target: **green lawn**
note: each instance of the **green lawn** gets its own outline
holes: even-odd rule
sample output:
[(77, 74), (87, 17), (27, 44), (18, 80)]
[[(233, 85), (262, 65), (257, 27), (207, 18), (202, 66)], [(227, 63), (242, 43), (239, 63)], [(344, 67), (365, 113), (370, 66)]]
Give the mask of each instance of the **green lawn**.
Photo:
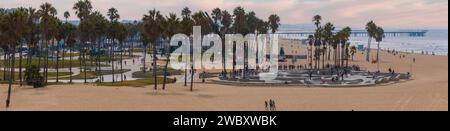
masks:
[(78, 53), (64, 53), (60, 52), (59, 56), (66, 57), (70, 57), (70, 54), (72, 54), (72, 57), (80, 56), (80, 53), (76, 52)]
[[(59, 68), (69, 68), (70, 66), (70, 60), (66, 59), (65, 58), (64, 63), (61, 59), (59, 62)], [(84, 63), (81, 63), (81, 65), (79, 60), (72, 60), (72, 66), (73, 68), (76, 67), (84, 66)], [(57, 61), (55, 60), (49, 60), (49, 68), (56, 68), (57, 65)], [(33, 58), (32, 63), (30, 64), (34, 65), (38, 65), (39, 62), (38, 58)], [(90, 61), (86, 61), (86, 64), (87, 66), (95, 66), (95, 61), (92, 65)], [(20, 64), (18, 59), (16, 59), (15, 62), (15, 67), (18, 68)], [(26, 66), (26, 59), (23, 59), (22, 64), (23, 68), (27, 67)], [(44, 67), (45, 62), (44, 59), (41, 59), (41, 67)], [(3, 67), (4, 65), (4, 60), (0, 60), (0, 66)], [(100, 65), (104, 67), (108, 65)]]
[[(154, 84), (154, 78), (148, 78), (144, 79), (128, 81), (120, 82), (111, 83), (113, 82), (103, 83), (97, 83), (98, 86), (116, 86), (114, 87), (121, 86), (138, 87), (142, 87)], [(166, 79), (166, 83), (174, 83), (175, 81), (174, 79), (168, 78)], [(163, 77), (159, 77), (158, 76), (157, 81), (160, 85), (163, 81)]]
[[(73, 73), (67, 72), (59, 72), (59, 76), (61, 77), (62, 76), (68, 76), (72, 74)], [(58, 73), (54, 72), (48, 72), (48, 77), (56, 77), (56, 74)], [(18, 80), (19, 78), (19, 73), (17, 72), (14, 73), (15, 78), (13, 79)], [(3, 72), (4, 71), (0, 70), (0, 80), (3, 80)], [(9, 77), (10, 73), (11, 72), (7, 72), (6, 77)], [(25, 72), (23, 72), (23, 79), (25, 79)], [(42, 71), (41, 74), (42, 75), (43, 75)]]
[[(142, 48), (136, 48), (132, 51), (135, 52), (142, 52), (145, 50)], [(153, 49), (154, 48), (147, 48), (147, 53), (152, 53)]]
[[(115, 59), (113, 59), (108, 56), (100, 56), (100, 58), (99, 58), (101, 62), (105, 62), (110, 60), (111, 58), (113, 61), (117, 61), (121, 60), (120, 57), (121, 56), (116, 54), (114, 58)], [(123, 60), (130, 59), (138, 57), (139, 56), (133, 55), (131, 56), (127, 55), (123, 55), (122, 58)], [(86, 59), (90, 61), (91, 60), (96, 61), (97, 59), (97, 57), (94, 57)]]
[[(87, 79), (91, 79), (98, 78), (98, 74), (97, 73), (88, 71), (87, 73), (86, 71), (86, 77)], [(85, 76), (84, 72), (80, 72), (80, 74), (78, 75), (72, 76), (72, 79), (74, 80), (78, 80), (82, 79), (81, 80), (85, 78)], [(66, 77), (64, 78), (60, 78), (60, 80), (70, 80), (70, 77)]]

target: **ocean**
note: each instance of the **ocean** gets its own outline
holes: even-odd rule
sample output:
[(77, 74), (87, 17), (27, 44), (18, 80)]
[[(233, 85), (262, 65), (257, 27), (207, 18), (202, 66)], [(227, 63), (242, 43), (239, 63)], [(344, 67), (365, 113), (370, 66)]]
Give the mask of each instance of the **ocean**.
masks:
[[(380, 45), (380, 49), (390, 49), (390, 50), (394, 49), (398, 51), (420, 53), (423, 51), (424, 53), (428, 52), (429, 54), (442, 55), (448, 55), (448, 29), (436, 30), (429, 30), (424, 37), (410, 37), (406, 36), (394, 37), (388, 37), (384, 38)], [(368, 37), (351, 37), (349, 42), (353, 45), (362, 45), (367, 46)], [(372, 40), (371, 48), (376, 49), (377, 47), (377, 41)]]
[[(389, 37), (385, 37), (380, 44), (380, 49), (390, 49), (390, 50), (394, 49), (397, 51), (409, 52), (420, 53), (423, 51), (424, 53), (428, 52), (428, 54), (443, 55), (448, 55), (448, 29), (428, 29), (428, 31), (424, 37), (413, 37), (405, 36)], [(278, 33), (289, 32), (309, 32), (315, 30), (315, 26), (310, 24), (298, 24), (294, 25), (281, 25)], [(349, 42), (353, 45), (362, 45), (367, 48), (368, 37), (351, 37)], [(305, 39), (306, 37), (287, 36), (283, 36), (284, 38), (295, 39)], [(377, 43), (373, 38), (371, 48), (376, 49), (377, 47)], [(413, 30), (419, 30), (417, 29), (410, 29)], [(336, 30), (340, 30), (337, 27)], [(408, 30), (407, 28), (402, 30)], [(389, 30), (388, 28), (384, 30)]]

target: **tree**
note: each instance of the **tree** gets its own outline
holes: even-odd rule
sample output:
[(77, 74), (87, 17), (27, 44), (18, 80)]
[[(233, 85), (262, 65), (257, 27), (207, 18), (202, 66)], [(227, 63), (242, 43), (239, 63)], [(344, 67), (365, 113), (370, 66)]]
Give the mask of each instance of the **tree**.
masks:
[(154, 9), (148, 12), (148, 14), (145, 14), (142, 20), (144, 23), (144, 24), (143, 28), (145, 37), (149, 42), (153, 42), (153, 67), (154, 85), (154, 89), (157, 90), (157, 77), (156, 70), (157, 72), (156, 54), (157, 50), (156, 49), (157, 43), (157, 39), (161, 37), (161, 33), (163, 32), (163, 28), (162, 28), (161, 24), (164, 18), (160, 13), (160, 12)]
[(316, 15), (312, 18), (314, 19), (312, 20), (316, 26), (316, 32), (319, 28), (321, 23), (322, 17), (320, 15)]
[[(232, 22), (233, 24), (233, 19), (231, 14), (228, 11), (224, 10), (222, 12), (222, 17), (221, 24), (223, 25), (220, 30), (220, 35), (222, 39), (222, 52), (225, 52), (225, 34), (229, 33), (231, 28)], [(227, 76), (227, 73), (225, 59), (225, 53), (222, 53), (222, 57), (223, 69), (224, 75)]]
[[(164, 23), (164, 29), (165, 27), (164, 35), (168, 38), (180, 32), (179, 30), (180, 22), (179, 18), (177, 18), (176, 14), (171, 14), (173, 13), (169, 14), (169, 17), (166, 17), (166, 21)], [(167, 43), (165, 46), (166, 62), (164, 68), (164, 74), (163, 85), (162, 89), (165, 90), (167, 74), (168, 66), (170, 59), (170, 53), (171, 49), (170, 47), (170, 43)]]
[(110, 35), (109, 35), (112, 41), (110, 50), (111, 49), (112, 50), (110, 56), (111, 59), (110, 60), (112, 64), (112, 81), (114, 84), (115, 80), (115, 66), (114, 68), (115, 63), (114, 62), (115, 52), (114, 47), (115, 49), (115, 41), (118, 36), (119, 38), (119, 36), (121, 32), (121, 23), (117, 20), (120, 19), (120, 15), (118, 14), (118, 10), (113, 7), (109, 9), (107, 15), (109, 17), (110, 21), (110, 32), (109, 30)]
[[(45, 45), (45, 59), (44, 74), (45, 82), (47, 85), (48, 75), (48, 68), (49, 60), (48, 62), (49, 50), (49, 46), (50, 42), (49, 42), (54, 36), (57, 29), (56, 28), (58, 19), (55, 17), (57, 13), (56, 7), (55, 9), (52, 5), (53, 4), (47, 3), (45, 3), (40, 6), (39, 14), (41, 15), (41, 26), (43, 33), (44, 38), (46, 42)], [(55, 42), (53, 41), (52, 41), (53, 43)]]
[(354, 59), (354, 55), (357, 51), (356, 47), (355, 46), (351, 46), (350, 49), (350, 53), (352, 57), (352, 62)]
[(309, 47), (311, 48), (308, 49), (309, 55), (309, 60), (310, 58), (309, 65), (310, 69), (312, 69), (313, 54), (312, 56), (313, 51), (312, 51), (314, 43), (314, 39), (315, 39), (313, 35), (309, 35), (308, 38)]
[[(333, 24), (329, 22), (325, 24), (323, 33), (324, 42), (323, 43), (322, 42), (323, 46), (327, 46), (328, 48), (328, 60), (330, 60), (330, 55), (331, 50), (330, 45), (332, 42), (333, 32), (335, 28)], [(322, 62), (323, 63), (322, 68), (324, 68), (324, 64), (325, 56), (326, 53), (323, 53), (323, 57)]]
[(25, 8), (18, 8), (18, 9), (5, 15), (4, 15), (2, 19), (0, 19), (0, 30), (3, 30), (0, 32), (5, 39), (4, 39), (7, 44), (3, 46), (8, 46), (7, 50), (11, 56), (11, 60), (10, 62), (11, 68), (10, 72), (9, 79), (8, 93), (6, 101), (6, 107), (7, 109), (10, 105), (11, 97), (11, 88), (14, 76), (15, 71), (14, 70), (15, 60), (16, 46), (20, 44), (19, 43), (23, 42), (22, 39), (23, 37), (26, 33), (28, 28), (26, 26), (28, 22), (28, 16), (27, 12)]
[(40, 73), (40, 68), (39, 68), (35, 65), (29, 65), (26, 70), (25, 73), (25, 79), (27, 83), (27, 85), (31, 85), (35, 88), (37, 88), (45, 86), (43, 75), (42, 77)]
[(268, 20), (270, 28), (272, 33), (274, 33), (278, 30), (280, 23), (280, 17), (277, 15), (273, 14), (269, 16), (269, 22)]
[(320, 25), (321, 23), (322, 17), (319, 15), (315, 15), (312, 20), (316, 26), (316, 31), (314, 35), (315, 41), (314, 39), (315, 52), (314, 50), (315, 56), (314, 54), (316, 62), (315, 63), (315, 68), (317, 69), (319, 64), (320, 56), (319, 57), (320, 53), (321, 52), (317, 51), (320, 47), (322, 40), (321, 42), (321, 37), (322, 37), (321, 33), (323, 29)]
[(380, 47), (380, 43), (383, 39), (385, 37), (384, 33), (384, 29), (382, 27), (378, 27), (377, 26), (376, 31), (374, 35), (374, 39), (375, 37), (376, 42), (378, 42), (377, 47), (377, 57), (376, 55), (377, 67), (379, 71), (379, 62), (380, 64), (379, 57)]
[[(58, 43), (65, 39), (66, 37), (66, 33), (68, 32), (66, 32), (64, 27), (64, 23), (60, 21), (58, 21), (57, 24), (57, 31), (55, 37), (56, 41), (57, 39), (57, 43)], [(60, 50), (60, 44), (57, 44), (57, 49), (56, 60), (57, 58), (56, 65), (56, 81), (58, 84), (59, 80), (59, 60), (60, 54), (59, 56)], [(64, 57), (63, 55), (62, 57)]]
[(370, 48), (372, 39), (375, 35), (377, 27), (377, 26), (373, 21), (369, 21), (366, 25), (365, 30), (366, 28), (369, 37), (368, 40), (368, 44), (366, 48), (366, 61), (368, 61), (369, 63), (370, 59)]
[[(186, 7), (182, 10), (181, 15), (182, 13), (182, 18), (181, 25), (184, 25), (181, 27), (182, 33), (189, 35), (187, 36), (190, 36), (191, 35), (193, 31), (192, 32), (193, 28), (194, 22), (191, 17), (191, 13), (192, 13), (190, 9), (187, 7)], [(187, 86), (187, 67), (188, 63), (186, 61), (185, 71), (185, 75), (184, 86)]]
[(74, 4), (73, 9), (74, 11), (75, 9), (75, 13), (80, 20), (79, 31), (80, 35), (79, 33), (80, 45), (81, 45), (80, 50), (80, 54), (82, 57), (83, 58), (79, 60), (83, 60), (84, 66), (85, 83), (87, 83), (86, 76), (86, 61), (85, 63), (86, 56), (85, 47), (86, 49), (85, 43), (87, 40), (89, 35), (88, 34), (90, 30), (87, 22), (85, 22), (86, 17), (88, 17), (91, 13), (93, 7), (92, 6), (90, 0), (79, 0), (78, 2)]
[(28, 11), (28, 21), (27, 26), (29, 29), (29, 30), (26, 35), (25, 39), (29, 48), (29, 50), (27, 58), (27, 64), (25, 65), (29, 66), (32, 62), (32, 56), (37, 54), (38, 46), (39, 38), (40, 40), (39, 33), (40, 33), (39, 26), (38, 22), (40, 18), (40, 14), (38, 14), (39, 12), (34, 8), (30, 7), (27, 11)]
[[(74, 25), (69, 23), (65, 23), (64, 25), (64, 29), (66, 33), (67, 36), (65, 38), (65, 47), (68, 47), (69, 49), (69, 72), (72, 73), (73, 73), (72, 70), (73, 53), (73, 48), (76, 42), (77, 32), (77, 27)], [(70, 75), (69, 82), (70, 83), (72, 83), (72, 75)]]
[(343, 28), (341, 32), (343, 34), (340, 36), (341, 46), (341, 66), (345, 65), (344, 64), (344, 60), (345, 60), (349, 61), (348, 60), (347, 56), (345, 52), (348, 52), (345, 49), (346, 44), (347, 46), (347, 41), (348, 41), (351, 34), (352, 29), (350, 27), (346, 27), (344, 28)]

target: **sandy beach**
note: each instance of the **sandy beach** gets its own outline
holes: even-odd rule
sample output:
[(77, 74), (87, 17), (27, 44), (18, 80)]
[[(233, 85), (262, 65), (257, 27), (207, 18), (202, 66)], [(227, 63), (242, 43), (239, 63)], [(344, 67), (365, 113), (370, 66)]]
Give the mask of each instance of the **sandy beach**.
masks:
[[(281, 111), (309, 111), (313, 110), (326, 111), (332, 110), (345, 111), (365, 111), (369, 110), (382, 111), (432, 111), (437, 110), (448, 111), (448, 56), (436, 56), (416, 54), (406, 54), (406, 58), (400, 58), (384, 51), (380, 54), (381, 60), (380, 67), (382, 72), (387, 72), (388, 67), (398, 72), (407, 72), (412, 71), (412, 80), (400, 82), (400, 83), (370, 87), (346, 88), (326, 88), (292, 87), (241, 87), (227, 86), (208, 83), (204, 84), (196, 83), (192, 92), (181, 84), (170, 84), (166, 90), (153, 90), (151, 84), (145, 88), (133, 87), (103, 87), (91, 85), (79, 84), (59, 86), (49, 86), (45, 88), (35, 89), (14, 85), (12, 93), (12, 103), (9, 109), (4, 108), (7, 91), (7, 85), (0, 85), (0, 110), (92, 110), (96, 111), (113, 110), (178, 111), (264, 111), (264, 101), (271, 99), (276, 101), (277, 109)], [(351, 61), (350, 64), (357, 64), (371, 71), (376, 71), (377, 65), (363, 61), (363, 55), (360, 51), (355, 56), (355, 61)], [(416, 63), (411, 64), (413, 58), (416, 58)], [(377, 53), (374, 49), (373, 56)]]

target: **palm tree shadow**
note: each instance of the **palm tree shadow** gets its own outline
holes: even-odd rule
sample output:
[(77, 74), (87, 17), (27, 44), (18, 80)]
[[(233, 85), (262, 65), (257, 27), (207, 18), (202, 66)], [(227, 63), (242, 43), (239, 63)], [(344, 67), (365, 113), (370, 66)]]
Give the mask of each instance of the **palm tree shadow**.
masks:
[(161, 91), (153, 91), (151, 92), (146, 92), (145, 95), (158, 96), (183, 96), (187, 94), (182, 93), (173, 92)]

